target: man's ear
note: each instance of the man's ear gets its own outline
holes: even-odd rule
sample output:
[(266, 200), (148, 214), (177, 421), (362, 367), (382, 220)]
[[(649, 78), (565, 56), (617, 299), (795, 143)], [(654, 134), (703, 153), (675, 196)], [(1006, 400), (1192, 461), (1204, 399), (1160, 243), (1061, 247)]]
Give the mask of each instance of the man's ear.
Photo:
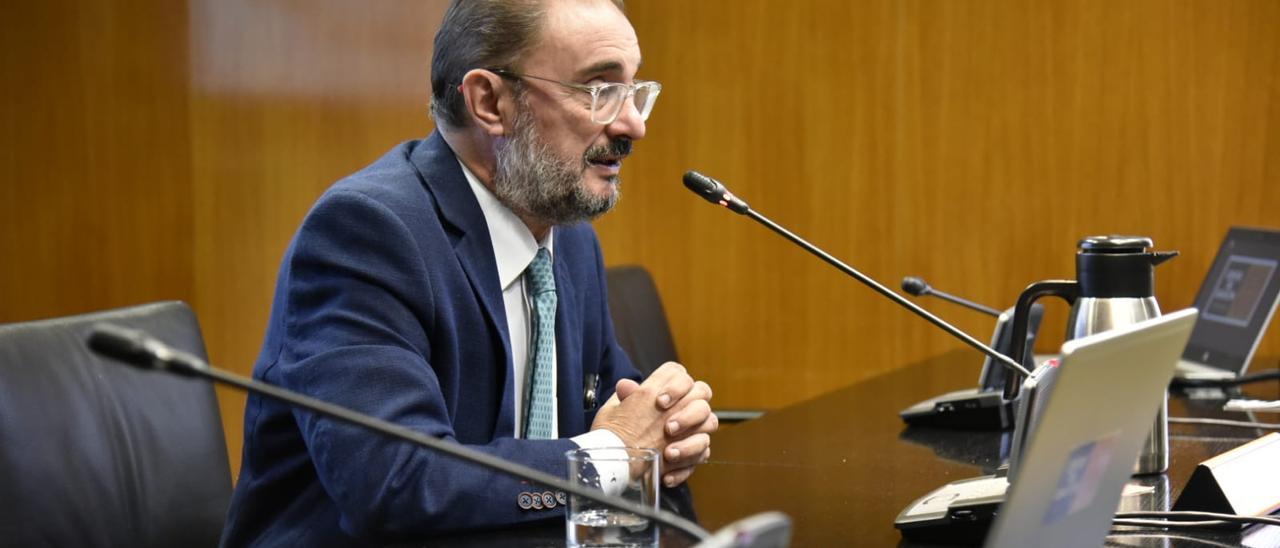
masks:
[(480, 69), (473, 69), (465, 74), (459, 87), (472, 121), (479, 129), (492, 136), (503, 136), (506, 132), (503, 122), (503, 112), (510, 107), (505, 104), (509, 99), (500, 92), (503, 88), (502, 77), (492, 72)]

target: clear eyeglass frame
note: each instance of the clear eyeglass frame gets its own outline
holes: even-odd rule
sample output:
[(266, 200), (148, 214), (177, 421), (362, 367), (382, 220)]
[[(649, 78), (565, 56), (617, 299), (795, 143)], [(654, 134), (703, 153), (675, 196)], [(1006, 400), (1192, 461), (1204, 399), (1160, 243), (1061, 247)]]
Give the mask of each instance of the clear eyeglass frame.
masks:
[(503, 77), (516, 79), (525, 78), (553, 83), (571, 89), (586, 93), (591, 96), (591, 118), (594, 123), (605, 125), (613, 123), (621, 113), (626, 104), (630, 102), (634, 104), (642, 120), (647, 120), (662, 89), (661, 83), (650, 81), (637, 81), (632, 84), (614, 82), (590, 85), (577, 84), (491, 67), (489, 71)]

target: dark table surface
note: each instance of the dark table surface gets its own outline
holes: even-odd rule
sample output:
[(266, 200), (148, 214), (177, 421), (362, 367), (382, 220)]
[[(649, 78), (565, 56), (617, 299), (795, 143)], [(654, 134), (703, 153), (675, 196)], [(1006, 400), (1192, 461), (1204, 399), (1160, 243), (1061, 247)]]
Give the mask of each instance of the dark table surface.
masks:
[[(890, 372), (770, 413), (758, 419), (726, 427), (714, 436), (712, 461), (700, 467), (689, 482), (699, 523), (711, 531), (750, 515), (775, 509), (793, 518), (793, 546), (926, 546), (904, 540), (892, 524), (898, 513), (916, 499), (949, 482), (991, 473), (1001, 462), (1008, 433), (956, 431), (905, 426), (896, 413), (910, 405), (941, 393), (974, 386), (981, 358), (966, 350), (959, 350)], [(1149, 509), (1169, 509), (1197, 463), (1266, 434), (1262, 430), (1196, 425), (1170, 424), (1170, 472), (1139, 480), (1158, 489), (1141, 503)], [(1280, 546), (1280, 527), (1254, 527), (1241, 532), (1151, 534), (1123, 533), (1108, 537), (1108, 546)], [(452, 546), (563, 546), (564, 527), (562, 521), (541, 526), (455, 537), (442, 544)], [(1198, 400), (1181, 395), (1170, 398), (1170, 415), (1248, 420), (1246, 414), (1219, 412), (1222, 401)], [(1271, 381), (1248, 387), (1247, 396), (1265, 399), (1280, 399), (1280, 382)], [(688, 546), (694, 543), (671, 531), (663, 534), (662, 546)], [(1255, 369), (1276, 367), (1276, 360), (1255, 360)], [(1260, 414), (1253, 418), (1265, 422), (1278, 422), (1280, 415)]]

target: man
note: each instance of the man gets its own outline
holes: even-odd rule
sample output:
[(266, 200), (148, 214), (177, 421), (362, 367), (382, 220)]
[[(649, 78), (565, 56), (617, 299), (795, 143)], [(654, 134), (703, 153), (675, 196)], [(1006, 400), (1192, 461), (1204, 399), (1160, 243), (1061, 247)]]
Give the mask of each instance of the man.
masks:
[[(657, 369), (643, 384), (616, 342), (609, 317), (600, 248), (587, 221), (607, 211), (618, 199), (619, 169), (633, 142), (644, 137), (646, 117), (661, 87), (634, 79), (641, 60), (638, 41), (618, 2), (603, 0), (458, 0), (448, 9), (434, 45), (432, 111), (439, 129), (427, 139), (402, 144), (372, 165), (336, 184), (322, 196), (302, 224), (283, 260), (266, 339), (254, 372), (255, 377), (564, 477), (567, 449), (623, 445), (656, 448), (662, 455), (663, 483), (681, 484), (706, 457), (717, 422), (708, 404), (712, 391), (672, 362)], [(531, 484), (253, 396), (246, 405), (244, 460), (222, 540), (227, 545), (320, 545), (376, 543), (427, 537), (435, 532), (505, 525), (561, 515), (564, 499)]]

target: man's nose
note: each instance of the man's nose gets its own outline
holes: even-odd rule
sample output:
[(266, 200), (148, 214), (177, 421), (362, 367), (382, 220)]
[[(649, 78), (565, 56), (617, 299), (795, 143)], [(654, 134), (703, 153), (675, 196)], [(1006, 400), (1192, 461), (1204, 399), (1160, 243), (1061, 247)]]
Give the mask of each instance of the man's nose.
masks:
[(640, 140), (645, 136), (646, 130), (645, 120), (643, 120), (633, 100), (628, 100), (622, 110), (614, 121), (606, 126), (606, 134), (611, 138), (625, 136), (633, 140)]

